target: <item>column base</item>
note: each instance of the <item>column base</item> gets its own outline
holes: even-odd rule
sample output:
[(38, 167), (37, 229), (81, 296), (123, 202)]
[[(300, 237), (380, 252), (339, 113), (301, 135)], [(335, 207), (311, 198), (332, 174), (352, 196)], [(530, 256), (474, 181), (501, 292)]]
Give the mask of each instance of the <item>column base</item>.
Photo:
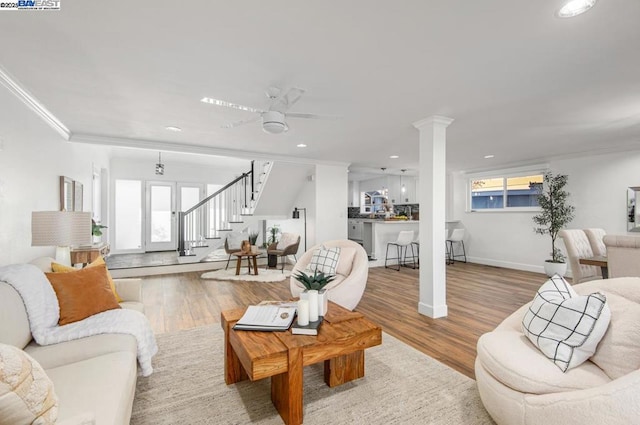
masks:
[(442, 305), (434, 306), (419, 302), (418, 309), (419, 313), (427, 316), (433, 318), (437, 318), (446, 317), (448, 313), (448, 308), (446, 304)]

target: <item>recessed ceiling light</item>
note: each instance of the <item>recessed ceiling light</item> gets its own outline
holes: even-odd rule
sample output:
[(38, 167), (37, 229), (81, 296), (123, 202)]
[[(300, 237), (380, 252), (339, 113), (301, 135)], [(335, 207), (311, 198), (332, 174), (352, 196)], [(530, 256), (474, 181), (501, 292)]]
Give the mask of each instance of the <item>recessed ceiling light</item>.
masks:
[(393, 159), (397, 159), (400, 157), (397, 155), (392, 155), (388, 158)]
[(183, 130), (179, 127), (175, 126), (166, 126), (165, 129), (169, 131), (177, 132), (181, 132)]
[(557, 11), (556, 16), (563, 18), (567, 18), (574, 17), (583, 13), (587, 11), (593, 7), (597, 0), (569, 0)]
[(494, 155), (486, 155), (485, 154), (484, 159), (489, 159), (494, 158)]
[(296, 146), (300, 148), (304, 148), (308, 146), (307, 145), (303, 143), (298, 144)]

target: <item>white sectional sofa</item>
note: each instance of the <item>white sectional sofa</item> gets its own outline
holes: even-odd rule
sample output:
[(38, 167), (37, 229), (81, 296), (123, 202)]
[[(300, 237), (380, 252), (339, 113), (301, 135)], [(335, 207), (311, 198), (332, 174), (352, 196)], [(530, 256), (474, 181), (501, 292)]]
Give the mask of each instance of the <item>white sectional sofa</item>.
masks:
[[(12, 345), (25, 351), (39, 363), (53, 383), (54, 390), (58, 398), (58, 424), (68, 425), (73, 424), (123, 425), (129, 424), (137, 377), (137, 346), (135, 337), (127, 334), (103, 334), (47, 346), (40, 346), (33, 341), (25, 308), (20, 295), (7, 283), (0, 281), (0, 343)], [(141, 282), (137, 279), (115, 279), (116, 288), (123, 301), (120, 307), (133, 309), (143, 312), (143, 305), (141, 301)], [(45, 271), (50, 271), (51, 258), (41, 258), (31, 262)]]

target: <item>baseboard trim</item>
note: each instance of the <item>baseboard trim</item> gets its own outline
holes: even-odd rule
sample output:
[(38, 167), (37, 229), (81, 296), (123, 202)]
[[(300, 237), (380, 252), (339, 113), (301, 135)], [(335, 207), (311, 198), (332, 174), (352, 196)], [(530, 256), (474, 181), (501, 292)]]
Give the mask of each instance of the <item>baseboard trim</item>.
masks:
[(536, 273), (540, 273), (544, 274), (544, 265), (537, 266), (528, 264), (511, 262), (485, 258), (473, 257), (468, 256), (467, 258), (469, 262), (491, 266), (513, 269), (532, 272)]
[(442, 305), (434, 306), (426, 304), (420, 301), (418, 305), (418, 310), (420, 314), (422, 314), (431, 318), (439, 318), (446, 317), (448, 313), (448, 308), (446, 304)]

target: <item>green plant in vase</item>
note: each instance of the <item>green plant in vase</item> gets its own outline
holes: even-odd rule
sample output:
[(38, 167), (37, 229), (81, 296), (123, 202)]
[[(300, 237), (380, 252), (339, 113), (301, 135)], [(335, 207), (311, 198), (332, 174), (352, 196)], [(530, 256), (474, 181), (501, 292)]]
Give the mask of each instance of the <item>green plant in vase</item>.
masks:
[(249, 234), (248, 239), (251, 245), (256, 245), (258, 237), (259, 237), (259, 232), (249, 232)]
[(313, 275), (307, 274), (301, 271), (293, 277), (297, 280), (308, 290), (316, 290), (320, 291), (328, 284), (335, 279), (336, 275), (327, 275), (323, 272), (319, 272), (316, 270)]
[(94, 236), (99, 237), (103, 235), (102, 229), (106, 228), (108, 227), (97, 223), (92, 219), (92, 236)]
[(268, 245), (279, 242), (278, 241), (278, 236), (281, 232), (280, 228), (276, 225), (273, 226), (267, 229), (268, 236), (266, 244)]

